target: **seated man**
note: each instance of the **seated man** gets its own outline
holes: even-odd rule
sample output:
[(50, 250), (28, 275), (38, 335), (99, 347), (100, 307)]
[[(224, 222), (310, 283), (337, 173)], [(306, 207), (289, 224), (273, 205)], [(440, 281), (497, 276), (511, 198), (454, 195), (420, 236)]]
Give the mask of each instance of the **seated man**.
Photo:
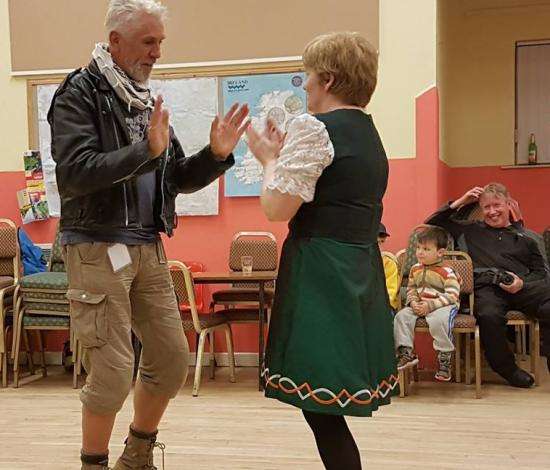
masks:
[[(543, 258), (536, 242), (525, 234), (520, 226), (512, 224), (510, 217), (510, 195), (505, 186), (498, 183), (491, 183), (484, 187), (474, 187), (458, 199), (444, 206), (426, 220), (426, 223), (441, 226), (452, 234), (470, 255), (474, 263), (475, 313), (480, 327), (481, 339), (490, 366), (513, 386), (527, 388), (534, 383), (533, 377), (515, 364), (514, 356), (507, 343), (506, 334), (506, 311), (513, 309), (517, 309), (540, 320), (543, 343), (542, 353), (546, 356), (550, 370), (550, 282), (545, 271)], [(463, 223), (454, 220), (453, 215), (461, 206), (478, 202), (484, 217), (483, 222)]]

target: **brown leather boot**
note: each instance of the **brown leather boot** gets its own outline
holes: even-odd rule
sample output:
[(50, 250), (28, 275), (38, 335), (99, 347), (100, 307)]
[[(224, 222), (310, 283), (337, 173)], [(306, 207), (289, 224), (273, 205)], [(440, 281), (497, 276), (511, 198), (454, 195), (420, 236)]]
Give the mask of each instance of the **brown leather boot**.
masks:
[(126, 446), (121, 456), (116, 463), (112, 470), (157, 470), (153, 461), (153, 451), (156, 446), (162, 451), (162, 467), (164, 470), (164, 444), (156, 442), (156, 436), (158, 431), (149, 434), (136, 431), (130, 427), (128, 436), (125, 442)]
[(81, 461), (82, 463), (81, 470), (110, 470), (110, 467), (108, 467), (108, 455), (87, 455), (81, 453)]
[(111, 470), (111, 467), (107, 467), (109, 466), (99, 464), (99, 465), (92, 464), (82, 463), (81, 470)]

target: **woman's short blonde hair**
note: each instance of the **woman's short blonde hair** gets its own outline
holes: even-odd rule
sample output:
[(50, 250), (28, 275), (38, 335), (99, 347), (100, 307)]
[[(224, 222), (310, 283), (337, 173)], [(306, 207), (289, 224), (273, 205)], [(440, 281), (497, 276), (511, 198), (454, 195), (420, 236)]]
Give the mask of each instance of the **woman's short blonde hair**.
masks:
[(351, 32), (337, 32), (321, 35), (315, 38), (306, 45), (303, 54), (303, 60), (305, 68), (318, 74), (322, 80), (328, 81), (332, 76), (333, 82), (329, 91), (348, 104), (363, 107), (369, 103), (377, 83), (378, 59), (378, 52), (370, 42), (357, 33)]

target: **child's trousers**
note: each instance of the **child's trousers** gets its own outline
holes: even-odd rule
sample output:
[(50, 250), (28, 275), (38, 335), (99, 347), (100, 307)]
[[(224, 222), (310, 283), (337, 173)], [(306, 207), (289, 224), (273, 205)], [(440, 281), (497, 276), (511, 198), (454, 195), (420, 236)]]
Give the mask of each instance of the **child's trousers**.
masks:
[[(433, 346), (436, 351), (447, 352), (454, 351), (454, 345), (452, 339), (452, 328), (457, 311), (456, 305), (442, 307), (431, 312), (425, 317), (428, 324), (430, 333), (433, 339)], [(400, 346), (408, 347), (414, 349), (414, 332), (417, 319), (419, 318), (410, 307), (405, 307), (396, 314), (394, 321), (394, 337), (396, 348)]]

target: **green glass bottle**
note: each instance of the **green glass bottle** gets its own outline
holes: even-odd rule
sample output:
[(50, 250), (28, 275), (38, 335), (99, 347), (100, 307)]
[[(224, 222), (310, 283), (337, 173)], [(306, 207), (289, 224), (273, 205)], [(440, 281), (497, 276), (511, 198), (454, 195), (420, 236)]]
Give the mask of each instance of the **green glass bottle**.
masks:
[(537, 152), (537, 147), (534, 133), (530, 133), (530, 137), (528, 149), (528, 164), (532, 165), (536, 165), (538, 157)]

